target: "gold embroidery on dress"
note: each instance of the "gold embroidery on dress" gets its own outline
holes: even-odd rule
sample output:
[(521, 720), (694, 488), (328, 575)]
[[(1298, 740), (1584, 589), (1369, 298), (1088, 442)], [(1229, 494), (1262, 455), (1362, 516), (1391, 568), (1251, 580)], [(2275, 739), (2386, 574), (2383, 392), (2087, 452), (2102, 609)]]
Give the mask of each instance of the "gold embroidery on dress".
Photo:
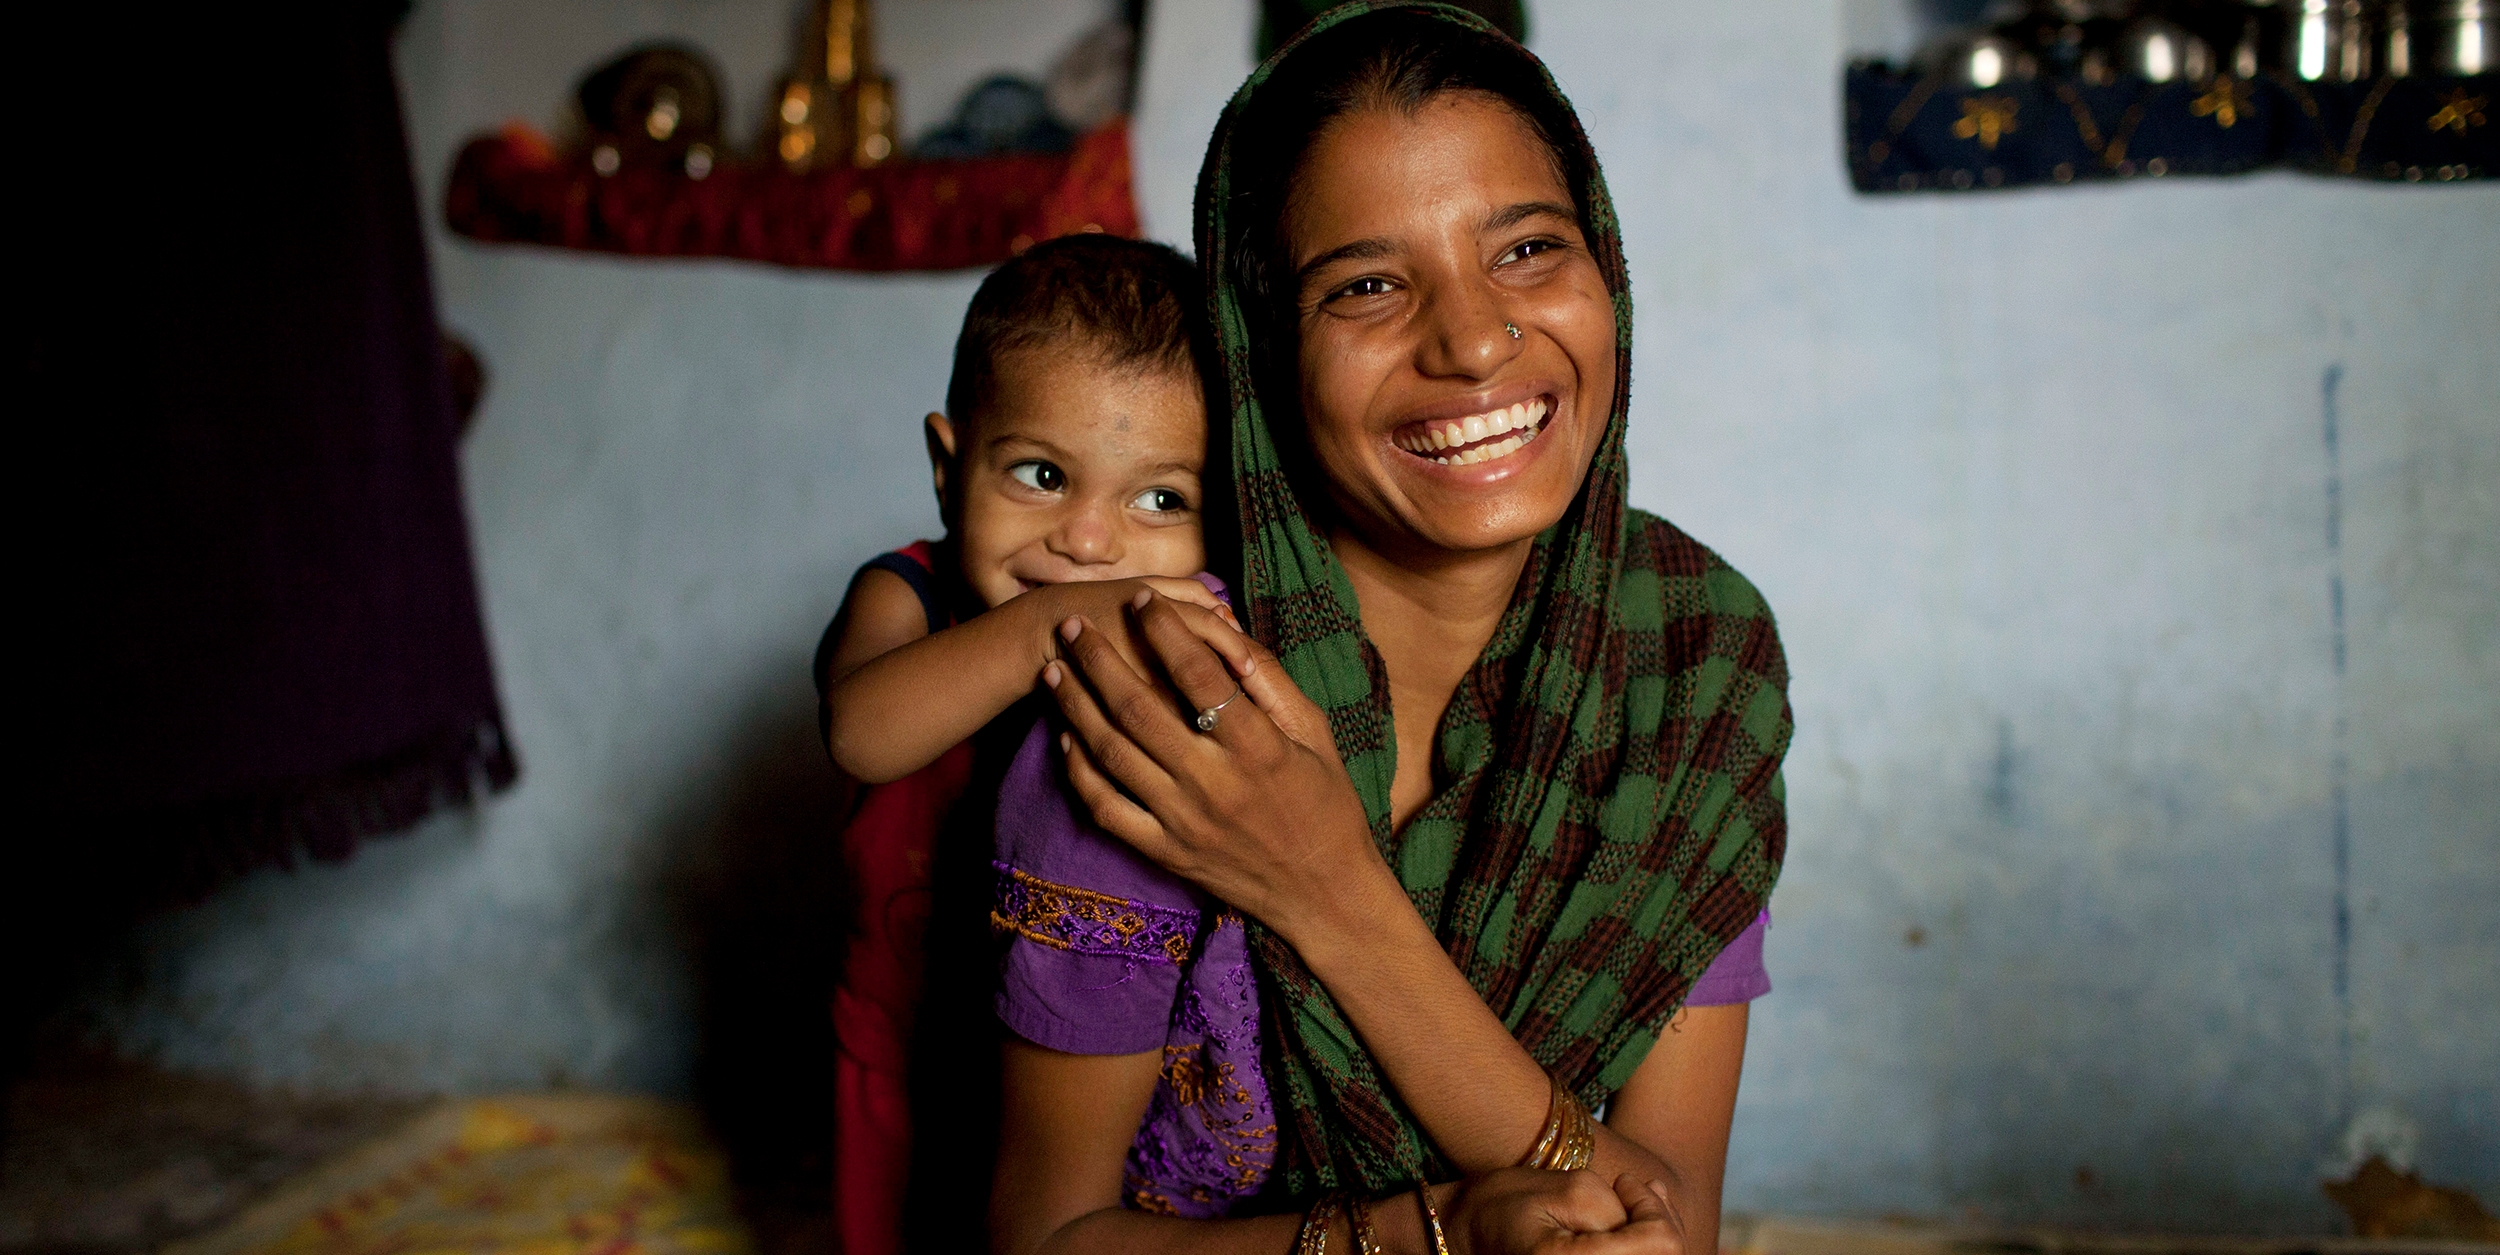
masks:
[(1075, 952), (1185, 964), (1193, 944), (1197, 920), (1195, 912), (1141, 903), (1107, 894), (1044, 880), (1012, 867), (998, 865), (1002, 880), (990, 919), (994, 928), (1054, 948)]
[[(1207, 1132), (1224, 1152), (1223, 1162), (1230, 1178), (1227, 1183), (1231, 1197), (1243, 1197), (1256, 1190), (1276, 1154), (1277, 1126), (1272, 1122), (1253, 1124), (1258, 1115), (1253, 1094), (1239, 1078), (1233, 1061), (1221, 1061), (1211, 1070), (1207, 1067), (1202, 1043), (1164, 1047), (1160, 1086), (1176, 1105), (1194, 1109)], [(1127, 1204), (1140, 1211), (1177, 1215), (1176, 1202), (1137, 1174), (1134, 1158), (1123, 1175)], [(1186, 1191), (1189, 1200), (1203, 1209), (1220, 1201), (1206, 1186), (1193, 1186)]]

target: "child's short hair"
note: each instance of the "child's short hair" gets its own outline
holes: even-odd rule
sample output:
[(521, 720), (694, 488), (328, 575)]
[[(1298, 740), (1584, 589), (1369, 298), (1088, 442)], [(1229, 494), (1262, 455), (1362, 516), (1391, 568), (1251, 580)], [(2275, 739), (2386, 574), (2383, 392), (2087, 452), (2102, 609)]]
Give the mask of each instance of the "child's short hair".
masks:
[(1038, 243), (991, 272), (974, 295), (957, 342), (946, 400), (947, 414), (960, 425), (990, 403), (998, 360), (1007, 353), (1046, 345), (1088, 351), (1112, 366), (1138, 363), (1196, 374), (1205, 360), (1203, 285), (1194, 264), (1166, 245), (1087, 232)]

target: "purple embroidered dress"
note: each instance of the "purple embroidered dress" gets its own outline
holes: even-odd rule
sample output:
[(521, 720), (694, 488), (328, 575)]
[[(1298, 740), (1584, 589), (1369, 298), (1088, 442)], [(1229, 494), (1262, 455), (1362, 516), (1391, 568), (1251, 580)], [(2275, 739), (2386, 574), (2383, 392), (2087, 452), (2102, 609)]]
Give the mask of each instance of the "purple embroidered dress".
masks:
[[(1051, 722), (1033, 728), (1003, 778), (997, 807), (993, 925), (1007, 936), (995, 1006), (1004, 1026), (1034, 1044), (1067, 1053), (1101, 1055), (1162, 1051), (1161, 1073), (1125, 1166), (1124, 1202), (1133, 1209), (1196, 1218), (1218, 1218), (1261, 1188), (1275, 1160), (1278, 1124), (1259, 1056), (1259, 1007), (1242, 918), (1195, 888), (1142, 858), (1081, 814), (1062, 773)], [(1747, 1002), (1770, 991), (1761, 955), (1767, 910), (1714, 960), (1685, 1001), (1694, 1006)], [(1199, 577), (1221, 596), (1221, 582)]]
[(1060, 775), (1051, 724), (1037, 723), (1003, 780), (998, 807), (995, 926), (1013, 933), (1002, 960), (996, 1011), (1009, 1029), (1039, 1046), (1076, 1054), (1130, 1054), (1161, 1049), (1161, 1074), (1126, 1164), (1124, 1200), (1133, 1209), (1199, 1218), (1219, 1217), (1260, 1187), (1275, 1159), (1276, 1119), (1258, 1057), (1258, 1007), (1242, 920), (1187, 884), (1147, 862), (1073, 812)]

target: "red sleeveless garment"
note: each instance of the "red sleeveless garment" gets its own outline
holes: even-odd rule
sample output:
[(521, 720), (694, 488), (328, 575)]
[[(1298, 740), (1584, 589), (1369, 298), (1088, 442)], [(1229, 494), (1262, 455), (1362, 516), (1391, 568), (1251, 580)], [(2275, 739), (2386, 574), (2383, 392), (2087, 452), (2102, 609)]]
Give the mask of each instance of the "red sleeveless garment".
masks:
[[(974, 760), (969, 740), (911, 776), (863, 789), (853, 816), (841, 835), (841, 847), (848, 874), (852, 928), (832, 1010), (838, 1046), (835, 1089), (834, 1212), (838, 1255), (900, 1255), (902, 1207), (910, 1157), (911, 1122), (906, 1093), (908, 1051), (921, 988), (923, 936), (929, 908), (930, 868), (937, 832), (967, 784)], [(902, 577), (919, 593), (933, 634), (953, 623), (944, 598), (936, 594), (933, 545), (925, 540), (871, 561), (861, 570), (884, 569)], [(821, 693), (832, 643), (830, 631), (815, 668)]]

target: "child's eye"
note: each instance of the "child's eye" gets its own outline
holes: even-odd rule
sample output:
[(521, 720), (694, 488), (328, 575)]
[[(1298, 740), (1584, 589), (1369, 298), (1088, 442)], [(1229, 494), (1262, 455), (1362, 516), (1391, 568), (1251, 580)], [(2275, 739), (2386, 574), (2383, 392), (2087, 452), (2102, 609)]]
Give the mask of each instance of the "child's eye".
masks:
[(1158, 513), (1184, 511), (1189, 507), (1186, 499), (1177, 491), (1166, 488), (1152, 488), (1143, 492), (1131, 502), (1132, 508)]
[(1050, 492), (1062, 491), (1066, 486), (1066, 477), (1062, 469), (1047, 461), (1031, 460), (1015, 463), (1008, 468), (1008, 473), (1021, 484), (1039, 491)]

